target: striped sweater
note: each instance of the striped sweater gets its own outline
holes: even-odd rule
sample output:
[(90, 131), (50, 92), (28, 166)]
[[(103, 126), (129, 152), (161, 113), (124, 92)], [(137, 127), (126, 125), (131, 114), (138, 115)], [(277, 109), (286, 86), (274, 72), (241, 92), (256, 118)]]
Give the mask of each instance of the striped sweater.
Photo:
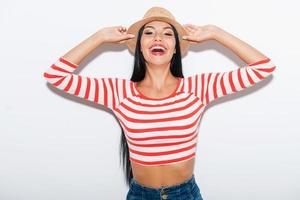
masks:
[(250, 87), (263, 80), (273, 72), (276, 67), (269, 58), (226, 72), (219, 72), (201, 73), (183, 78), (179, 78), (176, 88), (168, 97), (160, 98), (154, 98), (148, 97), (141, 93), (138, 88), (136, 82), (122, 78), (104, 77), (97, 78), (93, 77), (85, 77), (72, 73), (79, 66), (61, 57), (49, 68), (45, 71), (43, 75), (49, 83), (59, 89), (68, 93), (104, 106), (112, 110), (123, 128), (129, 149), (130, 161), (146, 166), (163, 165), (185, 161), (194, 157), (196, 153), (199, 123), (204, 110), (209, 103), (223, 96), (237, 92)]

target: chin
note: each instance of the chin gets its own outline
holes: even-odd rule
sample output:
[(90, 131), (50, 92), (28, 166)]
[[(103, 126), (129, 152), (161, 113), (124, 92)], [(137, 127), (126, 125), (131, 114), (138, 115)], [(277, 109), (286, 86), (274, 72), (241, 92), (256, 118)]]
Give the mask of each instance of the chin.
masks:
[(147, 59), (146, 58), (147, 63), (157, 65), (169, 64), (171, 61), (172, 57), (168, 58), (166, 57), (168, 56), (161, 56), (163, 57), (157, 56), (149, 55)]
[(170, 64), (170, 60), (164, 60), (150, 59), (150, 60), (146, 62), (153, 65), (163, 65)]

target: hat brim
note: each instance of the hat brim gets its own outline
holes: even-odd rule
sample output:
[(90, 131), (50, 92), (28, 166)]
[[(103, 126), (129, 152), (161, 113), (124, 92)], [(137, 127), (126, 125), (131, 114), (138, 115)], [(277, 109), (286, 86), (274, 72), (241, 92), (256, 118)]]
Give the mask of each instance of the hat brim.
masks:
[(180, 45), (181, 53), (182, 58), (187, 53), (189, 45), (189, 43), (187, 40), (183, 40), (182, 37), (183, 35), (187, 35), (187, 33), (183, 26), (176, 21), (169, 18), (163, 17), (148, 17), (150, 18), (143, 19), (138, 21), (133, 24), (128, 28), (127, 33), (136, 35), (134, 36), (136, 37), (127, 40), (126, 43), (131, 53), (135, 54), (135, 50), (137, 39), (137, 35), (139, 30), (143, 25), (147, 23), (155, 20), (162, 21), (166, 22), (173, 25), (176, 29), (178, 33)]

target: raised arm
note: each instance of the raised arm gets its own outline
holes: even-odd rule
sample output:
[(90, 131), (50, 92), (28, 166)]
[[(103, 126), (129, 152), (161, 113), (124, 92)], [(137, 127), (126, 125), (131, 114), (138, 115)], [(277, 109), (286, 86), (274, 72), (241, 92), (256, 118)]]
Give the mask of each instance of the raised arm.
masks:
[(83, 41), (61, 57), (44, 72), (43, 75), (50, 84), (59, 89), (71, 94), (105, 106), (113, 110), (125, 93), (123, 91), (127, 80), (118, 78), (94, 78), (77, 75), (73, 73), (83, 59), (91, 52), (104, 43), (112, 42), (113, 43), (124, 43), (126, 39), (132, 38), (132, 35), (126, 33), (126, 30), (122, 27), (109, 27), (101, 29)]
[(205, 105), (219, 98), (227, 95), (232, 94), (250, 87), (263, 80), (270, 75), (274, 71), (275, 67), (269, 58), (266, 58), (254, 63), (241, 67), (237, 69), (225, 72), (213, 72), (197, 74), (189, 77), (191, 83), (194, 83), (195, 87), (193, 87), (195, 93), (201, 100)]
[(186, 27), (190, 34), (188, 38), (194, 45), (205, 40), (213, 39), (231, 50), (247, 64), (237, 69), (226, 72), (216, 72), (197, 74), (193, 76), (189, 77), (191, 83), (193, 79), (195, 87), (195, 92), (201, 99), (204, 104), (206, 104), (223, 96), (237, 92), (252, 86), (268, 77), (274, 71), (276, 67), (271, 60), (256, 49), (233, 35), (214, 25), (209, 25), (201, 27), (188, 24)]

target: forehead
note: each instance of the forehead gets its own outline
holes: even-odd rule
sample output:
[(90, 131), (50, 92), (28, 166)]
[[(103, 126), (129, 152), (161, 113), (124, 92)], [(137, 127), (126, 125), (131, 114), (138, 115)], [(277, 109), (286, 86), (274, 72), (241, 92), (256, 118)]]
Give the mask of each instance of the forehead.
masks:
[(156, 20), (154, 21), (152, 21), (146, 24), (145, 23), (145, 28), (161, 29), (168, 29), (166, 30), (170, 29), (172, 30), (172, 29), (171, 25), (165, 22)]

